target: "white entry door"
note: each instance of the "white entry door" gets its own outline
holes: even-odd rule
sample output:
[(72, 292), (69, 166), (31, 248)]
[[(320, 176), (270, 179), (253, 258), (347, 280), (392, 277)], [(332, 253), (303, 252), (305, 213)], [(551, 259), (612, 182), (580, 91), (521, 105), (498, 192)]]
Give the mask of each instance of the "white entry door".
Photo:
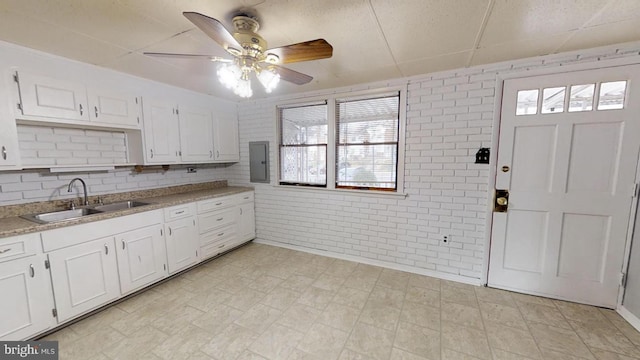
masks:
[(635, 190), (635, 177), (640, 147), (640, 65), (634, 65), (508, 80), (504, 83), (495, 189), (508, 190), (507, 212), (493, 212), (493, 221), (488, 286), (612, 308), (616, 307), (632, 202)]

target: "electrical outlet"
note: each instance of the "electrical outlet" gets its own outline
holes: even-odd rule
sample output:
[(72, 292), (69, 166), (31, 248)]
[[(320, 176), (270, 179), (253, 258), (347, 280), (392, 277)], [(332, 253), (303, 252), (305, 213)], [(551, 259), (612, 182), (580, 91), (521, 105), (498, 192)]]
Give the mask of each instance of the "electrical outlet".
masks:
[(197, 169), (193, 167), (188, 167), (187, 169), (187, 173), (196, 173), (197, 171)]
[(444, 243), (448, 243), (450, 241), (451, 237), (450, 235), (443, 235), (443, 241)]

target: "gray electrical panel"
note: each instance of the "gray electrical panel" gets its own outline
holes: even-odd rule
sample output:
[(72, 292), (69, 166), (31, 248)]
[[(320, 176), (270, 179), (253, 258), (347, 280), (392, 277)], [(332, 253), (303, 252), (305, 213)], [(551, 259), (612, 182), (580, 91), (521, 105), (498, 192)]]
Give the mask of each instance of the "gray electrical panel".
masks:
[(263, 183), (270, 183), (269, 168), (269, 141), (260, 141), (258, 142), (249, 142), (250, 168), (250, 182)]

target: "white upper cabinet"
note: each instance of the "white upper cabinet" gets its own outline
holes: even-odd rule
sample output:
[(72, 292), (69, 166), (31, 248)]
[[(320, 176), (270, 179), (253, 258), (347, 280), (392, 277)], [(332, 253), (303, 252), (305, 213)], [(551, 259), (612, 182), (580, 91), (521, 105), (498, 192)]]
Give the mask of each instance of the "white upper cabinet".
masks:
[(212, 162), (214, 149), (213, 138), (213, 122), (212, 113), (209, 109), (190, 106), (180, 106), (179, 111), (180, 138), (181, 158), (182, 162)]
[(128, 95), (124, 94), (120, 91), (100, 89), (101, 90), (89, 88), (88, 93), (90, 121), (94, 123), (99, 123), (107, 125), (114, 125), (120, 127), (125, 127), (138, 128), (140, 125), (140, 99), (132, 95)]
[(18, 86), (19, 94), (16, 106), (16, 118), (27, 120), (41, 121), (82, 126), (95, 126), (119, 128), (139, 128), (140, 114), (139, 99), (118, 89), (100, 89), (89, 87), (80, 82), (73, 82), (34, 74), (18, 70), (14, 75)]
[(173, 103), (157, 99), (144, 98), (143, 101), (143, 127), (145, 154), (145, 163), (156, 164), (168, 164), (177, 163), (179, 159), (180, 143), (179, 126), (177, 110), (177, 106)]
[(7, 74), (0, 83), (0, 102), (0, 111), (0, 125), (0, 170), (6, 170), (19, 169), (20, 159), (18, 144), (17, 130), (15, 121), (10, 121), (14, 116), (12, 109), (16, 106), (12, 98), (10, 89), (14, 86), (13, 75)]
[(238, 122), (237, 115), (232, 113), (218, 113), (214, 115), (214, 141), (215, 149), (214, 160), (217, 162), (235, 162), (239, 161), (239, 149), (238, 126)]
[(89, 115), (87, 97), (85, 85), (81, 83), (66, 81), (28, 73), (20, 71), (16, 73), (16, 80), (19, 84), (19, 93), (18, 115), (75, 120), (89, 120)]

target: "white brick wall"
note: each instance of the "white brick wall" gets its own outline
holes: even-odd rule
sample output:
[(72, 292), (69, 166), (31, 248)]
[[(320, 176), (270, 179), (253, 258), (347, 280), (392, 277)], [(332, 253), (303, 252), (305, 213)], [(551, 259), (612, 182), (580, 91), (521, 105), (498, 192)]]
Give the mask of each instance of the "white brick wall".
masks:
[(87, 184), (89, 195), (97, 195), (157, 188), (178, 185), (207, 182), (226, 179), (229, 169), (226, 165), (196, 165), (197, 173), (187, 173), (186, 166), (172, 166), (168, 171), (156, 170), (146, 170), (141, 173), (136, 173), (132, 167), (117, 168), (113, 171), (105, 172), (53, 174), (36, 170), (28, 170), (12, 172), (0, 172), (0, 206), (40, 201), (59, 200), (81, 196), (82, 188), (77, 184), (75, 192), (67, 193), (68, 182), (75, 177), (81, 177)]
[(17, 125), (21, 162), (24, 167), (60, 165), (113, 164), (128, 164), (125, 137), (124, 132), (85, 130), (79, 129), (38, 126)]
[[(328, 252), (337, 256), (348, 256), (400, 266), (417, 271), (478, 282), (482, 275), (487, 233), (486, 220), (489, 192), (489, 165), (474, 165), (476, 151), (481, 147), (490, 147), (493, 133), (494, 109), (500, 95), (496, 90), (498, 74), (526, 74), (531, 69), (554, 68), (574, 63), (596, 62), (600, 59), (622, 57), (639, 57), (640, 44), (631, 44), (626, 47), (597, 49), (580, 53), (556, 55), (437, 73), (406, 79), (396, 79), (393, 84), (408, 84), (405, 156), (405, 198), (381, 195), (375, 196), (320, 190), (279, 187), (255, 183), (257, 239)], [(230, 184), (243, 185), (249, 183), (248, 141), (270, 141), (271, 178), (274, 185), (277, 180), (277, 152), (275, 107), (279, 100), (244, 101), (239, 105), (241, 162), (233, 167), (228, 179)], [(386, 84), (360, 85), (357, 90), (380, 87)], [(450, 235), (448, 243), (442, 242), (443, 235)], [(330, 92), (342, 92), (350, 89), (336, 89)]]

